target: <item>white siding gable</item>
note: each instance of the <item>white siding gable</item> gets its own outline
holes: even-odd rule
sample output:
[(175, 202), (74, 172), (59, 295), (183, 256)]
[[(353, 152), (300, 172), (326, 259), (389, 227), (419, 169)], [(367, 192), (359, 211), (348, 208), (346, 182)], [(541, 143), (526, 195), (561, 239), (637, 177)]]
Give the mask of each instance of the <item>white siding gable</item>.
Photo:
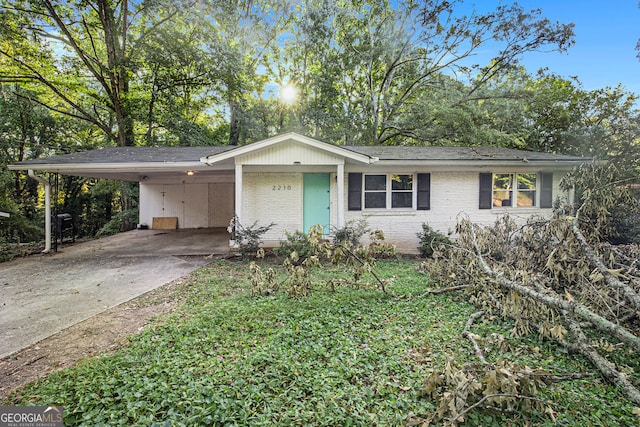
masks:
[(296, 164), (307, 165), (335, 165), (344, 163), (344, 158), (323, 150), (293, 141), (288, 141), (278, 144), (271, 145), (260, 150), (250, 152), (236, 158), (236, 164), (249, 165), (292, 165)]

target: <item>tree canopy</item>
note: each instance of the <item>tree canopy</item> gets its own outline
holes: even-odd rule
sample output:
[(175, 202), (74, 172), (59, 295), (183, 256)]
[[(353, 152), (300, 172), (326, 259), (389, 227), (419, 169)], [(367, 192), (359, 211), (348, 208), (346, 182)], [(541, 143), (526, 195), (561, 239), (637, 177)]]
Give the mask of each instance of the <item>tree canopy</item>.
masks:
[[(520, 66), (519, 60), (534, 51), (565, 51), (573, 45), (573, 24), (549, 21), (540, 9), (526, 10), (514, 1), (484, 14), (469, 8), (465, 1), (425, 0), (307, 0), (295, 3), (283, 0), (141, 0), (0, 0), (0, 87), (4, 117), (0, 144), (3, 165), (40, 156), (110, 145), (242, 145), (290, 129), (338, 144), (433, 145), (491, 145), (612, 158), (637, 171), (639, 118), (636, 95), (621, 87), (586, 91), (576, 79), (563, 79), (547, 69), (534, 76)], [(7, 199), (24, 201), (24, 180), (3, 168), (0, 194)], [(296, 87), (296, 99), (287, 103), (277, 97), (278, 89), (286, 84)], [(24, 127), (27, 112), (32, 125)]]
[[(422, 98), (428, 98), (451, 78), (464, 82), (466, 87), (445, 102), (453, 106), (464, 103), (473, 93), (514, 64), (526, 53), (543, 49), (564, 51), (573, 44), (572, 24), (553, 23), (543, 17), (540, 10), (525, 11), (518, 3), (499, 7), (491, 13), (459, 14), (460, 1), (431, 0), (391, 2), (380, 0), (305, 1), (295, 6), (274, 0), (228, 2), (147, 0), (141, 2), (102, 0), (54, 2), (50, 0), (3, 0), (0, 4), (2, 27), (0, 55), (0, 82), (21, 84), (39, 92), (33, 100), (58, 114), (89, 123), (103, 133), (107, 143), (122, 145), (169, 143), (195, 144), (213, 140), (216, 128), (228, 128), (226, 143), (242, 143), (242, 136), (279, 132), (286, 126), (332, 140), (363, 144), (400, 143), (406, 139), (424, 143), (421, 130), (429, 126), (429, 117), (417, 123), (409, 119), (420, 111)], [(288, 81), (299, 87), (299, 100), (287, 110), (268, 94), (268, 83), (281, 85)], [(486, 64), (474, 64), (474, 54), (491, 43), (497, 54)], [(265, 117), (257, 113), (264, 108), (275, 111)]]

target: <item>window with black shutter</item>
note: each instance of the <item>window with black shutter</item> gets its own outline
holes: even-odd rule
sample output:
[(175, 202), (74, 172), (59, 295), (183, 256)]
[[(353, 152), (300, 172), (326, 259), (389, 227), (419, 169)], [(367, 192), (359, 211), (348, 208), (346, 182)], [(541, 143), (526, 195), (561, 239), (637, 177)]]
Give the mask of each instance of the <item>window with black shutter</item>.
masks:
[(508, 172), (504, 173), (479, 173), (479, 209), (490, 209), (494, 207), (521, 208), (530, 208), (538, 206), (542, 208), (549, 208), (552, 204), (552, 193), (553, 173), (521, 173)]
[(479, 209), (491, 209), (492, 205), (493, 173), (479, 173)]
[(553, 173), (540, 173), (541, 181), (540, 206), (542, 208), (551, 208), (553, 200), (553, 190), (552, 192), (553, 184)]
[(430, 173), (417, 173), (417, 210), (430, 210)]
[(353, 211), (362, 210), (362, 173), (348, 173), (348, 210)]

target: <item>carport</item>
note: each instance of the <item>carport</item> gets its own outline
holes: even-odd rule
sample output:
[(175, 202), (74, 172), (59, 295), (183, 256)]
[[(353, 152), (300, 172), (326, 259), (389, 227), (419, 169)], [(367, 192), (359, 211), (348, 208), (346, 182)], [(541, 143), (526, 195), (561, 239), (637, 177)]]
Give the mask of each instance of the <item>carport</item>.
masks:
[(55, 254), (37, 255), (0, 264), (0, 359), (47, 338), (79, 322), (186, 275), (215, 258), (223, 257), (229, 254), (228, 234), (225, 228), (208, 228), (188, 230), (135, 230), (104, 238), (64, 246)]
[(140, 187), (140, 222), (151, 227), (154, 218), (177, 218), (177, 228), (200, 228), (227, 227), (234, 214), (234, 165), (232, 159), (212, 166), (201, 162), (201, 158), (225, 152), (237, 147), (229, 146), (207, 146), (203, 147), (111, 147), (30, 160), (8, 165), (8, 169), (27, 171), (29, 176), (43, 185), (45, 190), (46, 246), (44, 252), (49, 252), (51, 248), (51, 185), (49, 180), (43, 178), (43, 173), (138, 182)]

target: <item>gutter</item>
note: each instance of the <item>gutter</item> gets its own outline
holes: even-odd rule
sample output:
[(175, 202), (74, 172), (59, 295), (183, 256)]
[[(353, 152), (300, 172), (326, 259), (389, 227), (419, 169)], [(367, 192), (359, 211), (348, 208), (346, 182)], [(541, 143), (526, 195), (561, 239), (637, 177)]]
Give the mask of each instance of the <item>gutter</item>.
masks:
[(57, 172), (61, 171), (66, 172), (96, 170), (110, 172), (141, 172), (194, 170), (198, 169), (203, 170), (210, 170), (199, 161), (192, 161), (190, 162), (150, 162), (120, 163), (28, 163), (26, 162), (7, 165), (8, 170), (27, 170), (31, 168), (35, 170)]
[(49, 253), (51, 250), (51, 196), (51, 187), (49, 182), (38, 176), (34, 173), (33, 169), (28, 169), (28, 176), (40, 183), (44, 184), (45, 190), (45, 248), (41, 253)]

